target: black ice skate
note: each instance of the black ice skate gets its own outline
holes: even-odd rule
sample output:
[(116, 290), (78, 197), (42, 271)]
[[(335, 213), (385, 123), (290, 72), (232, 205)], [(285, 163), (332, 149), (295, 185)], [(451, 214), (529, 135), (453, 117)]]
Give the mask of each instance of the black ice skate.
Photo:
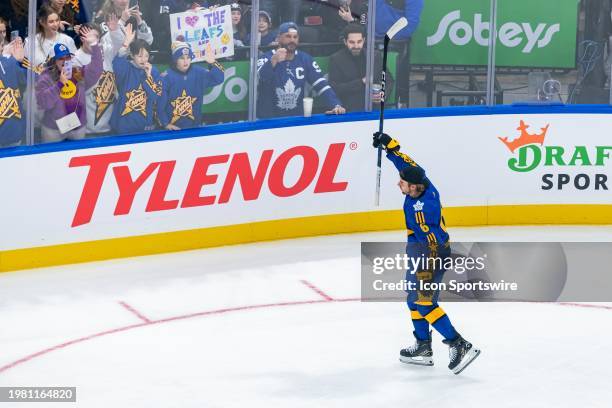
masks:
[(458, 335), (457, 339), (451, 341), (449, 340), (443, 340), (443, 343), (449, 345), (449, 350), (450, 362), (448, 368), (453, 371), (454, 374), (458, 374), (464, 370), (475, 358), (479, 356), (480, 350), (476, 348), (469, 342), (464, 339), (459, 335)]
[(404, 363), (429, 366), (433, 366), (433, 353), (431, 345), (431, 331), (428, 340), (416, 340), (415, 344), (410, 346), (408, 348), (400, 350), (400, 361)]

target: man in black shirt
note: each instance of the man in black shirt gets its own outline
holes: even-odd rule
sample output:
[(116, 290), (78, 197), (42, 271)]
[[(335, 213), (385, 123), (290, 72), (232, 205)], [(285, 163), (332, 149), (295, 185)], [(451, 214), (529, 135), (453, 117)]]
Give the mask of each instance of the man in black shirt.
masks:
[[(365, 27), (359, 24), (350, 23), (343, 32), (343, 39), (345, 46), (330, 57), (329, 70), (329, 80), (330, 84), (344, 104), (348, 112), (355, 111), (365, 111), (366, 68), (365, 35)], [(381, 84), (382, 55), (376, 52), (374, 67), (375, 84)], [(380, 103), (380, 93), (373, 91), (372, 96), (374, 104), (373, 109), (379, 109)], [(393, 78), (387, 73), (386, 89), (388, 95), (393, 87)]]

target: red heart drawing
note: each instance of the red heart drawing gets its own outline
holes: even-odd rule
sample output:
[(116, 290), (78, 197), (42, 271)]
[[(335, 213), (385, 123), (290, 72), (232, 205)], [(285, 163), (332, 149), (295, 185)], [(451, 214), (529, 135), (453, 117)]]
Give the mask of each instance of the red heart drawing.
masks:
[(194, 27), (199, 19), (199, 17), (197, 16), (189, 16), (185, 18), (186, 23), (191, 26)]

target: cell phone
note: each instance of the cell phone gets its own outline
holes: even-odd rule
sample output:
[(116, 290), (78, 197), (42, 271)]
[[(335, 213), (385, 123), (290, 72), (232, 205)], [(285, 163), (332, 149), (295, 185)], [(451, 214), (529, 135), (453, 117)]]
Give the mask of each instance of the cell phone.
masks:
[(12, 30), (10, 34), (10, 40), (11, 42), (14, 41), (19, 38), (19, 30)]
[(72, 75), (72, 69), (73, 67), (72, 60), (66, 60), (63, 65), (62, 72), (63, 70), (64, 75), (67, 79), (71, 79)]
[(132, 8), (136, 6), (139, 6), (139, 0), (130, 0), (129, 3), (129, 8)]

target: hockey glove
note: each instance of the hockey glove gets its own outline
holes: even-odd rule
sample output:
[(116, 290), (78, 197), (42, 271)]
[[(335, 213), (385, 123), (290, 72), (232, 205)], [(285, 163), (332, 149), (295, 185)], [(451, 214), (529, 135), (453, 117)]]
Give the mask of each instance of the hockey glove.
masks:
[(373, 145), (376, 149), (381, 145), (388, 153), (400, 150), (400, 146), (397, 140), (391, 138), (388, 134), (384, 133), (377, 132), (373, 134)]

